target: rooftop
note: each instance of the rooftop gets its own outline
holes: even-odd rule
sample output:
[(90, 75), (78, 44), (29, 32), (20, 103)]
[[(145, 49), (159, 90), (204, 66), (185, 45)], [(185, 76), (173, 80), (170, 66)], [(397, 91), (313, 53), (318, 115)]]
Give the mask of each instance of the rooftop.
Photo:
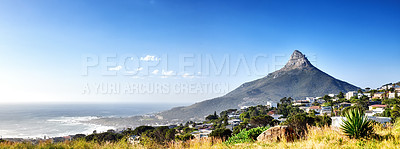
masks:
[(381, 108), (388, 106), (386, 105), (371, 105), (371, 107), (383, 107)]
[(319, 106), (312, 106), (308, 109), (321, 109), (321, 107)]

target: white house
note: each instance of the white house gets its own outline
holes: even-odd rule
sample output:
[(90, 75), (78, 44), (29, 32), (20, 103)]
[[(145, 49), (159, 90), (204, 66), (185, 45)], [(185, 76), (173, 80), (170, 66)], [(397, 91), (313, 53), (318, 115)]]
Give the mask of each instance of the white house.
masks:
[(340, 107), (345, 108), (350, 106), (354, 106), (353, 105), (352, 103), (342, 102), (344, 103), (340, 103), (339, 106)]
[(375, 116), (373, 115), (377, 114), (372, 111), (368, 111), (370, 110), (366, 111), (365, 110), (365, 115), (368, 116)]
[(395, 87), (395, 91), (399, 92), (400, 94), (400, 86), (396, 85)]
[(384, 112), (385, 109), (384, 108), (388, 107), (385, 105), (371, 105), (370, 107), (369, 105), (369, 110), (373, 112), (374, 114), (379, 113), (379, 114)]
[(329, 97), (333, 98), (336, 94), (328, 94)]
[(314, 103), (315, 102), (315, 98), (313, 97), (306, 97), (305, 101), (306, 100), (310, 102), (310, 103)]
[(357, 93), (357, 96), (359, 99), (363, 96), (365, 95), (362, 93)]
[(241, 120), (239, 119), (230, 119), (232, 120), (228, 120), (228, 123), (233, 125), (236, 124), (240, 124)]
[(357, 96), (357, 92), (355, 91), (349, 91), (351, 92), (347, 92), (345, 95), (345, 97), (348, 101), (351, 97)]
[(195, 135), (196, 140), (197, 139), (208, 137), (208, 136), (212, 131), (213, 130), (202, 129), (201, 130), (195, 131), (191, 133), (194, 137)]
[(309, 101), (305, 100), (297, 100), (291, 105), (296, 106), (303, 106), (310, 107), (311, 105), (311, 103)]
[(325, 114), (325, 113), (329, 115), (331, 114), (332, 108), (331, 106), (322, 106), (321, 109), (321, 114)]
[(383, 99), (385, 96), (385, 92), (377, 92), (379, 93), (375, 93), (372, 98), (377, 99)]
[(326, 102), (324, 99), (317, 99), (316, 102), (320, 104), (322, 104)]
[(276, 114), (274, 114), (269, 116), (273, 117), (276, 121), (277, 120), (284, 115)]
[(277, 103), (276, 102), (272, 102), (268, 101), (267, 104), (267, 106), (271, 107), (269, 108), (273, 107), (277, 107)]
[(384, 85), (379, 89), (386, 90), (393, 88), (395, 86), (392, 84), (387, 84), (385, 85)]
[(367, 96), (367, 97), (371, 98), (371, 93), (363, 93), (363, 95)]
[(248, 109), (250, 107), (248, 106), (241, 106), (240, 109), (243, 110)]
[(230, 118), (236, 119), (240, 118), (240, 115), (238, 114), (228, 114), (228, 118), (229, 118), (232, 119)]
[[(395, 96), (396, 93), (389, 93), (388, 96), (389, 99), (392, 99), (396, 97), (396, 95)], [(398, 96), (400, 94), (398, 93), (397, 93)]]
[(308, 111), (306, 110), (310, 107), (303, 106), (302, 106), (298, 107), (298, 108), (304, 111)]

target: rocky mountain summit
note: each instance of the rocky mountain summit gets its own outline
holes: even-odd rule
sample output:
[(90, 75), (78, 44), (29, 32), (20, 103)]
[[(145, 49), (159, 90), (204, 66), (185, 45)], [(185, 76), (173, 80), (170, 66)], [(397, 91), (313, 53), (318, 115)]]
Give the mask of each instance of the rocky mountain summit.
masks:
[(285, 66), (281, 69), (278, 71), (286, 71), (294, 69), (299, 69), (311, 67), (314, 67), (308, 60), (300, 51), (296, 50), (295, 50), (291, 56), (289, 60)]

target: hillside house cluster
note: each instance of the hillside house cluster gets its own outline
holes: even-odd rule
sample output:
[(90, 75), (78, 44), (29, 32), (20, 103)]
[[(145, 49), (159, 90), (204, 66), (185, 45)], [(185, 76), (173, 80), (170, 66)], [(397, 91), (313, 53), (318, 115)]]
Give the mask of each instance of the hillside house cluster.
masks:
[[(331, 116), (332, 120), (332, 127), (339, 127), (343, 121), (344, 117), (337, 116), (341, 110), (347, 107), (353, 106), (357, 103), (343, 102), (339, 102), (338, 103), (339, 99), (336, 94), (327, 94), (331, 98), (326, 100), (326, 97), (307, 97), (303, 99), (299, 100), (292, 100), (291, 104), (306, 112), (313, 112), (317, 115), (326, 115)], [(369, 98), (368, 105), (368, 109), (365, 113), (368, 118), (376, 121), (382, 123), (390, 122), (392, 118), (386, 117), (379, 117), (375, 115), (382, 114), (388, 106), (386, 105), (382, 105), (381, 100), (371, 100), (374, 99), (390, 99), (398, 97), (400, 91), (400, 87), (397, 85), (386, 85), (373, 92), (365, 93), (361, 91), (351, 91), (344, 94), (344, 98), (350, 101), (356, 99), (364, 98), (365, 96)], [(227, 129), (231, 129), (233, 132), (233, 128), (239, 125), (243, 122), (240, 118), (240, 115), (244, 112), (248, 111), (249, 106), (243, 106), (238, 109), (231, 110), (227, 115), (229, 120), (228, 121)], [(209, 124), (195, 123), (195, 125), (189, 125), (189, 127), (197, 129), (198, 130), (191, 133), (196, 138), (202, 138), (207, 137), (211, 133), (214, 128), (212, 123)], [(266, 114), (283, 123), (286, 119), (280, 118), (284, 115), (278, 114), (277, 110), (271, 110)], [(272, 108), (273, 107), (277, 107), (278, 103), (270, 101), (268, 101), (265, 106)], [(362, 91), (370, 91), (370, 89), (366, 89)]]

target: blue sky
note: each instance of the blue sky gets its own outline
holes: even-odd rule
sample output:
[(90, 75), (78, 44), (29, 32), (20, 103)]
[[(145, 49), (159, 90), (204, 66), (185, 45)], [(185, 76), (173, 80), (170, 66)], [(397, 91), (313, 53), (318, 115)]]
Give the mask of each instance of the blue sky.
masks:
[[(210, 1), (178, 0), (145, 0), (115, 1), (41, 0), (37, 1), (17, 0), (0, 0), (0, 70), (1, 91), (0, 102), (33, 102), (40, 101), (63, 102), (71, 101), (100, 102), (179, 102), (190, 103), (222, 95), (227, 92), (183, 93), (160, 94), (156, 93), (128, 94), (82, 94), (87, 84), (112, 83), (150, 84), (159, 83), (170, 85), (177, 84), (228, 84), (228, 92), (245, 82), (260, 78), (281, 67), (288, 59), (293, 50), (297, 49), (306, 54), (317, 67), (335, 77), (360, 87), (370, 87), (375, 88), (386, 83), (399, 81), (400, 68), (398, 60), (400, 55), (400, 1), (392, 1), (337, 1), (322, 0), (314, 1), (305, 0), (301, 1), (255, 0), (251, 1), (227, 0)], [(204, 75), (204, 59), (209, 55), (219, 64), (223, 64), (223, 56), (229, 56), (230, 70), (223, 69), (224, 74), (211, 73)], [(134, 76), (126, 76), (127, 66), (119, 63), (124, 55), (137, 56), (139, 65), (128, 65), (132, 67), (143, 68)], [(99, 58), (99, 65), (88, 69), (90, 75), (82, 76), (83, 56), (94, 55)], [(249, 66), (256, 65), (260, 71), (248, 73), (244, 66), (239, 66), (237, 73), (232, 73), (241, 57), (247, 58)], [(113, 76), (105, 76), (101, 70), (106, 64), (101, 59), (115, 54), (115, 65), (108, 67)], [(180, 57), (185, 57), (195, 65), (184, 71), (180, 69), (182, 62), (178, 61)], [(140, 61), (140, 57), (145, 58), (147, 55), (162, 59), (154, 61)], [(258, 62), (252, 63), (256, 56), (262, 57)], [(168, 59), (168, 68), (161, 66)], [(146, 67), (155, 63), (160, 64), (155, 67)], [(124, 66), (121, 70), (114, 70), (118, 66)], [(156, 68), (159, 73), (152, 73)]]

